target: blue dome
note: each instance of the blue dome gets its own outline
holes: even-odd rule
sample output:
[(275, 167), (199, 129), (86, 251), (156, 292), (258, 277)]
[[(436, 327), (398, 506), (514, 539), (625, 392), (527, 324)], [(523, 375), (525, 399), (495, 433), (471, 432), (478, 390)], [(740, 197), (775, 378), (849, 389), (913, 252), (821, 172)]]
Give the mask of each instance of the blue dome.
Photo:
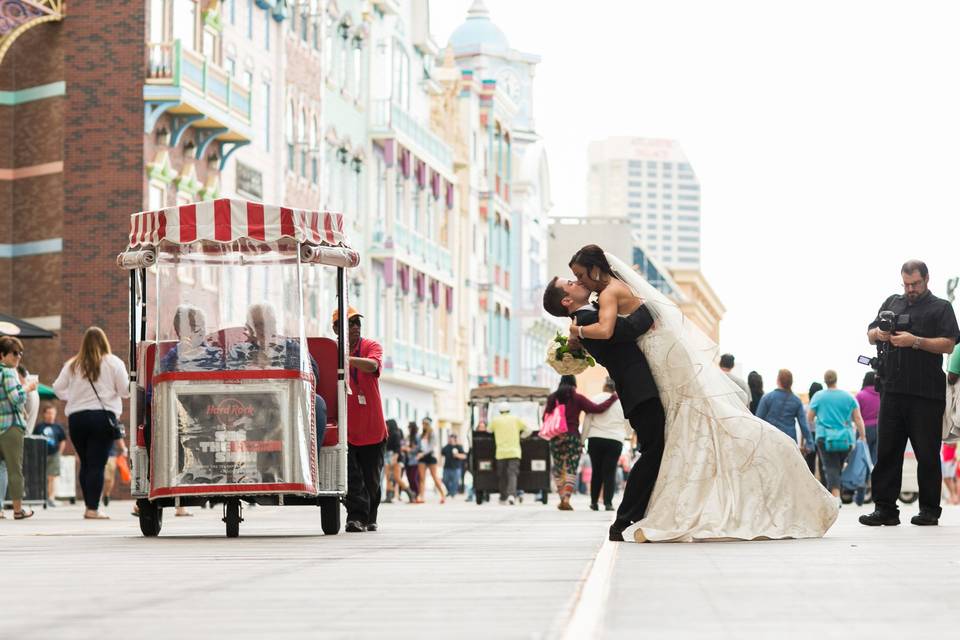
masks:
[(454, 31), (449, 40), (449, 45), (457, 49), (465, 49), (482, 45), (495, 48), (508, 49), (509, 45), (505, 33), (490, 20), (489, 11), (482, 0), (476, 0), (468, 12), (468, 16), (465, 22)]

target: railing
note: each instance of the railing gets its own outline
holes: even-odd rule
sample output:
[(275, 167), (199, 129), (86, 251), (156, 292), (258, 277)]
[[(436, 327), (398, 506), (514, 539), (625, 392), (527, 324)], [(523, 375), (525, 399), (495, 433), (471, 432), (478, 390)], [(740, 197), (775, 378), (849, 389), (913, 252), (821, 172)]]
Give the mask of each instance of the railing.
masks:
[(453, 262), (451, 252), (437, 243), (411, 230), (404, 225), (397, 223), (394, 229), (394, 236), (395, 246), (420, 259), (427, 265), (445, 273), (453, 275)]
[(400, 341), (394, 341), (392, 357), (395, 369), (404, 371), (447, 382), (452, 381), (452, 360), (449, 356)]
[(407, 345), (399, 341), (395, 341), (393, 349), (393, 360), (395, 368), (401, 369), (405, 370), (409, 368), (409, 350)]
[(164, 84), (187, 88), (214, 103), (231, 114), (240, 118), (249, 123), (251, 119), (252, 104), (250, 88), (237, 84), (224, 69), (212, 63), (202, 54), (182, 47), (180, 40), (171, 42), (151, 43), (147, 46), (147, 63), (146, 76), (150, 84)]
[(401, 133), (422, 150), (430, 155), (442, 164), (445, 168), (450, 169), (453, 163), (453, 152), (451, 147), (405, 111), (398, 105), (389, 100), (378, 100), (373, 102), (371, 110), (371, 125), (374, 129), (387, 130), (394, 130)]

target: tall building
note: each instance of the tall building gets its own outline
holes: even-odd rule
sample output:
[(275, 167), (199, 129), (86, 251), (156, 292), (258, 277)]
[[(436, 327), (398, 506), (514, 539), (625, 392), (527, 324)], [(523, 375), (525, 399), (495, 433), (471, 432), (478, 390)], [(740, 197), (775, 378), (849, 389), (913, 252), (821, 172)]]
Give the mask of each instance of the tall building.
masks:
[(589, 144), (588, 203), (588, 216), (628, 218), (646, 251), (669, 268), (699, 269), (701, 256), (701, 213), (700, 186), (694, 171), (678, 143), (672, 140), (629, 137), (612, 137)]
[[(470, 317), (474, 356), (470, 371), (473, 382), (516, 383), (547, 386), (556, 380), (554, 372), (543, 365), (544, 353), (557, 328), (555, 321), (542, 311), (541, 298), (546, 269), (548, 215), (552, 205), (547, 155), (533, 116), (535, 69), (541, 57), (512, 48), (502, 30), (493, 22), (483, 0), (474, 1), (465, 20), (450, 36), (449, 44), (463, 77), (462, 101), (476, 114), (464, 124), (469, 131), (473, 162), (470, 197), (476, 199), (481, 220), (487, 228), (476, 233), (483, 247), (491, 246), (489, 261), (479, 265), (468, 265), (468, 289), (476, 289), (479, 307), (486, 312), (487, 319)], [(487, 261), (485, 251), (476, 252)]]

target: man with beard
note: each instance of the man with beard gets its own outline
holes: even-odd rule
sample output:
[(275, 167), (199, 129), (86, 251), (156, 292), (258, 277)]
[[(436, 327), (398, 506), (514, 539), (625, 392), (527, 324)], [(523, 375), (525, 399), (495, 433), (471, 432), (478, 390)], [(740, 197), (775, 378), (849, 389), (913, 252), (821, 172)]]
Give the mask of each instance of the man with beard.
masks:
[[(644, 517), (657, 477), (664, 449), (664, 436), (665, 416), (656, 385), (645, 357), (637, 345), (637, 338), (652, 326), (653, 320), (648, 311), (642, 306), (627, 318), (617, 317), (613, 335), (607, 340), (583, 338), (582, 345), (605, 368), (614, 381), (624, 414), (637, 434), (641, 456), (629, 474), (616, 519), (610, 528), (609, 536), (612, 541), (623, 541), (622, 531)], [(585, 326), (598, 323), (599, 315), (597, 308), (589, 303), (590, 292), (578, 282), (554, 277), (546, 288), (543, 300), (544, 309), (553, 316), (564, 318), (573, 317), (578, 325)]]
[[(379, 386), (379, 382), (383, 353), (381, 345), (372, 340), (361, 338), (361, 321), (363, 316), (353, 307), (347, 307), (347, 318), (349, 345), (349, 370), (351, 394), (348, 398), (348, 482), (347, 495), (344, 501), (347, 512), (346, 532), (377, 531), (377, 517), (381, 491), (380, 482), (383, 467), (385, 444), (388, 434), (383, 414)], [(334, 311), (332, 319), (334, 332), (339, 336), (339, 311)]]

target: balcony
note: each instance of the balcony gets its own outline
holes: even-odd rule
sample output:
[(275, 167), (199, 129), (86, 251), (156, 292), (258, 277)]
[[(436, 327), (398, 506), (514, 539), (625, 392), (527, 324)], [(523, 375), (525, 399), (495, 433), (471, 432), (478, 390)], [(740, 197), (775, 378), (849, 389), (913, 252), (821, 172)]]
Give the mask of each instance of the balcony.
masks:
[(398, 105), (389, 100), (377, 100), (372, 102), (370, 127), (373, 138), (378, 139), (395, 137), (401, 145), (411, 150), (414, 155), (427, 162), (432, 167), (443, 171), (449, 175), (453, 175), (453, 150), (449, 145), (410, 115)]
[(452, 382), (452, 360), (449, 356), (399, 341), (394, 341), (392, 362), (395, 370), (409, 373), (424, 378), (424, 382), (436, 381), (441, 382)]
[(449, 280), (453, 275), (453, 264), (452, 253), (438, 243), (429, 239), (401, 224), (395, 224), (392, 247), (388, 246), (385, 233), (379, 232), (375, 233), (370, 253), (374, 257), (388, 257), (399, 251), (399, 258), (431, 276), (437, 276)]
[(222, 169), (230, 155), (238, 148), (250, 143), (253, 136), (251, 89), (236, 83), (225, 70), (216, 65), (202, 54), (182, 47), (179, 41), (148, 44), (144, 92), (145, 112), (145, 133), (151, 133), (160, 117), (166, 113), (172, 117), (170, 145), (175, 147), (189, 127), (196, 131), (196, 158), (202, 160), (208, 147), (216, 142), (220, 147), (220, 168)]

